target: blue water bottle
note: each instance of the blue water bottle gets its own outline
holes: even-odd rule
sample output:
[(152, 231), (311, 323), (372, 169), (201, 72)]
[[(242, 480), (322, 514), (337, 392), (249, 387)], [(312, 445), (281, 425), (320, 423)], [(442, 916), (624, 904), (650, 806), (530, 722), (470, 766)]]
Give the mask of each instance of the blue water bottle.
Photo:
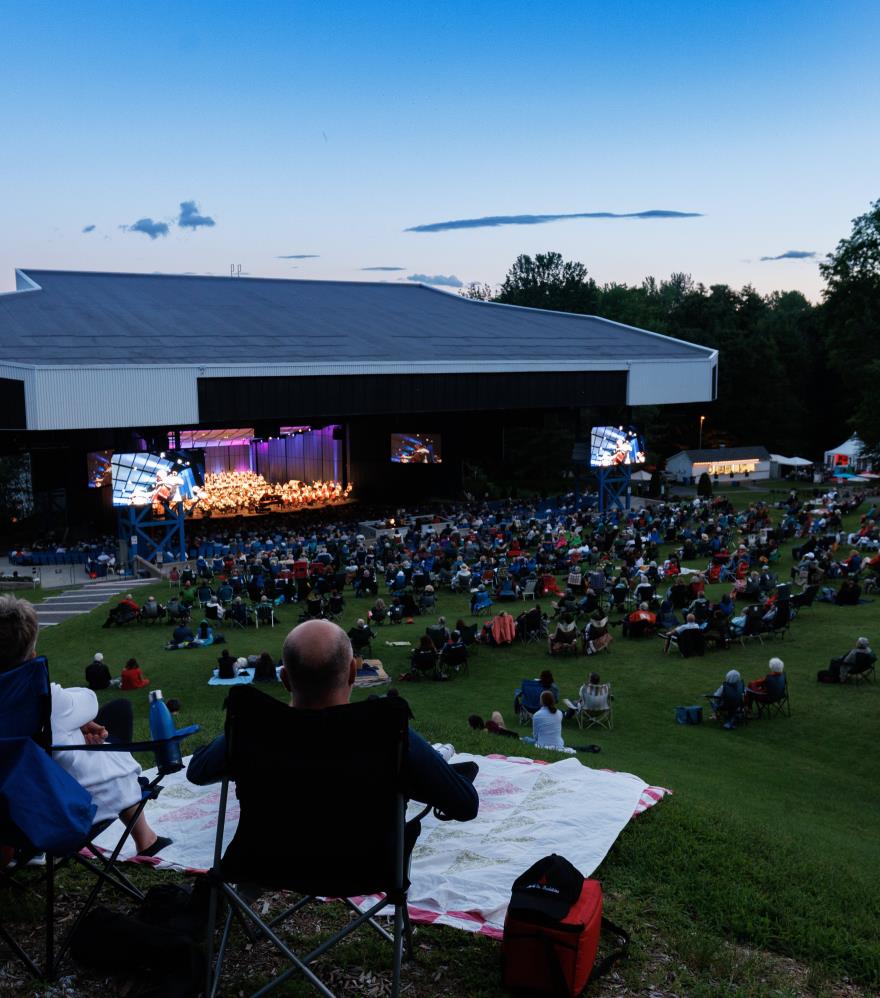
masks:
[[(150, 707), (149, 721), (151, 738), (156, 741), (172, 738), (177, 731), (171, 714), (163, 698), (161, 690), (154, 690), (149, 693)], [(156, 746), (155, 753), (159, 773), (163, 775), (177, 772), (183, 768), (181, 751), (179, 741), (175, 740)]]

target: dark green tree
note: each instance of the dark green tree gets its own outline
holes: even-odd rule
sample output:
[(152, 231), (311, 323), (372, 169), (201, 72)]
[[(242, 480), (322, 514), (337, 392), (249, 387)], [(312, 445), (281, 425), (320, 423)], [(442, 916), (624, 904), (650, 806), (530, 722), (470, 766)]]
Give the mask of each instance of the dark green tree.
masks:
[(504, 280), (496, 300), (503, 303), (545, 309), (583, 313), (594, 312), (598, 299), (598, 291), (595, 283), (588, 275), (586, 267), (578, 262), (563, 260), (563, 256), (555, 251), (531, 257), (527, 255), (519, 255)]
[(872, 204), (867, 212), (854, 220), (851, 235), (841, 241), (820, 268), (827, 285), (823, 295), (821, 323), (831, 380), (823, 397), (846, 421), (850, 429), (857, 430), (871, 448), (880, 444), (880, 409), (876, 401), (876, 387), (880, 373), (878, 354), (878, 332), (880, 328), (880, 199)]
[(495, 291), (492, 286), (486, 283), (476, 282), (470, 282), (460, 293), (462, 296), (473, 300), (486, 301), (492, 301), (495, 295)]

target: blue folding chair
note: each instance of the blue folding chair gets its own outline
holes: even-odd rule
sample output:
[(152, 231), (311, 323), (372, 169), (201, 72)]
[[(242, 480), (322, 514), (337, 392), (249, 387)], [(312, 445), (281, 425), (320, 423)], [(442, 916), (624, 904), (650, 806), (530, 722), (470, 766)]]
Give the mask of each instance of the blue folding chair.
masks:
[[(51, 758), (52, 751), (155, 752), (157, 761), (157, 775), (142, 787), (141, 798), (109, 856), (105, 856), (92, 841), (116, 820), (105, 820), (88, 826), (75, 844), (47, 845), (30, 840), (18, 823), (9, 820), (9, 806), (0, 810), (0, 842), (19, 847), (20, 859), (16, 871), (41, 850), (46, 852), (45, 967), (41, 970), (17, 943), (11, 948), (35, 977), (53, 978), (63, 959), (71, 939), (106, 884), (140, 902), (145, 895), (116, 867), (120, 854), (147, 802), (159, 796), (162, 777), (182, 769), (182, 763), (167, 759), (166, 748), (201, 730), (197, 724), (178, 731), (169, 739), (134, 742), (55, 746), (51, 744), (51, 692), (47, 658), (39, 657), (0, 674), (0, 729), (5, 739), (30, 739)], [(66, 933), (59, 948), (55, 951), (54, 916), (55, 870), (71, 861), (78, 863), (96, 877), (95, 882), (81, 910)], [(13, 809), (34, 811), (36, 787), (19, 781), (13, 788)], [(11, 935), (0, 923), (0, 937), (7, 939)], [(89, 848), (94, 860), (80, 854), (83, 848)], [(74, 780), (75, 786), (87, 796), (87, 792)], [(4, 871), (5, 881), (12, 882), (8, 872)]]
[(740, 679), (738, 682), (723, 682), (720, 694), (706, 694), (705, 697), (710, 703), (717, 719), (722, 722), (722, 726), (729, 730), (735, 728), (739, 722), (747, 719), (744, 703), (745, 686)]
[(523, 679), (519, 689), (515, 691), (514, 708), (518, 714), (520, 725), (528, 725), (532, 716), (541, 706), (541, 696), (545, 688), (538, 679)]
[(493, 603), (488, 591), (478, 592), (475, 596), (472, 603), (472, 614), (479, 614), (492, 607)]

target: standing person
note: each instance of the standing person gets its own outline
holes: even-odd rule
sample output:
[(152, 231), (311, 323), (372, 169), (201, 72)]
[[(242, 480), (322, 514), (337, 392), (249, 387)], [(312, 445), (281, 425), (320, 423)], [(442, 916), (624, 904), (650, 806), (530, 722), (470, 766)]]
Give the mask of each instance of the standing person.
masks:
[[(129, 820), (141, 799), (140, 766), (128, 752), (107, 752), (63, 751), (52, 754), (55, 760), (89, 792), (96, 807), (95, 822), (119, 817), (123, 821)], [(83, 688), (65, 689), (55, 683), (51, 683), (51, 726), (53, 743), (59, 745), (99, 744), (107, 741), (128, 742), (132, 740), (133, 719), (131, 705), (127, 700), (112, 701), (100, 709), (94, 691)], [(34, 661), (39, 623), (32, 604), (11, 596), (0, 596), (0, 673)], [(140, 856), (155, 856), (171, 843), (171, 839), (159, 836), (150, 826), (143, 810), (131, 830), (131, 835)]]

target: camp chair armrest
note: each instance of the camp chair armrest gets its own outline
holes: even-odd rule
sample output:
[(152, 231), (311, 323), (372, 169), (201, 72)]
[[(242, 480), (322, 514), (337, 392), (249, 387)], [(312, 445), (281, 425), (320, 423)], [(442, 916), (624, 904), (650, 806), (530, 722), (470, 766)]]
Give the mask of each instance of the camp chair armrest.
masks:
[(192, 725), (176, 731), (174, 735), (167, 739), (163, 739), (123, 743), (112, 743), (69, 745), (51, 745), (51, 752), (64, 751), (84, 751), (149, 752), (164, 744), (177, 741), (178, 742), (200, 731), (200, 725)]

